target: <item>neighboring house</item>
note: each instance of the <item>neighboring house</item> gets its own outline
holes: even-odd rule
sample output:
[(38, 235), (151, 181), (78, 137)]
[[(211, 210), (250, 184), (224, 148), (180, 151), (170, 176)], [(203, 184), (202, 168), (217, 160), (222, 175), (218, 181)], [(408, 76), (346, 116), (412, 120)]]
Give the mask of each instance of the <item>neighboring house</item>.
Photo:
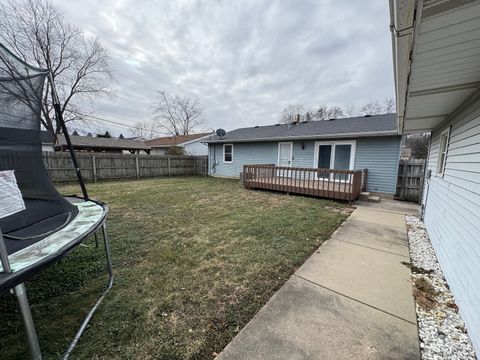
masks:
[[(88, 136), (69, 135), (74, 149), (75, 151), (93, 152), (124, 153), (139, 153), (141, 152), (150, 153), (150, 147), (141, 141), (136, 140), (109, 138)], [(57, 135), (57, 142), (54, 146), (56, 151), (66, 151), (68, 148), (64, 135)]]
[(167, 155), (171, 153), (173, 148), (180, 148), (185, 154), (192, 155), (208, 155), (208, 147), (203, 141), (212, 134), (210, 133), (200, 133), (198, 134), (194, 134), (162, 137), (146, 141), (144, 142), (152, 148), (152, 154), (159, 155)]
[(224, 137), (212, 136), (205, 141), (209, 144), (209, 172), (211, 176), (239, 177), (245, 164), (273, 164), (281, 166), (312, 168), (357, 169), (368, 168), (368, 191), (390, 194), (395, 194), (401, 138), (397, 133), (396, 114), (385, 114), (381, 115), (368, 116), (298, 123), (289, 125), (281, 124), (238, 129), (227, 133)]
[(423, 196), (423, 218), (429, 235), (444, 273), (477, 352), (480, 352), (480, 49), (480, 1), (410, 1), (391, 1), (392, 36), (394, 59), (399, 132), (404, 134), (420, 131), (432, 131), (427, 168), (427, 178)]
[(51, 132), (45, 130), (41, 130), (40, 133), (41, 137), (42, 151), (51, 152), (55, 151), (54, 150), (54, 143), (55, 139)]

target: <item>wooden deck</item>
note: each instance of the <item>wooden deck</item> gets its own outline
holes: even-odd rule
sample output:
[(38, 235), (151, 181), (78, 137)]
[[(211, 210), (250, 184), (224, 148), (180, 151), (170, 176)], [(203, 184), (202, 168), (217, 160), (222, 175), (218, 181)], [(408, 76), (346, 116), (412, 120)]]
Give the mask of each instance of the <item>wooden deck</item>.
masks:
[(351, 201), (357, 199), (361, 191), (366, 187), (367, 175), (366, 169), (362, 170), (346, 170), (324, 169), (281, 167), (270, 165), (244, 165), (243, 184), (248, 188), (263, 189), (328, 198), (340, 200)]

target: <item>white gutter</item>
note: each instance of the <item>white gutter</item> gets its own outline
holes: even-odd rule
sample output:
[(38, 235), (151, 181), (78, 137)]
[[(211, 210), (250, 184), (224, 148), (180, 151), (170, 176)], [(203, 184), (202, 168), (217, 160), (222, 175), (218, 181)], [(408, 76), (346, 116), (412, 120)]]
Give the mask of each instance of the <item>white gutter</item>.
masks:
[(409, 76), (410, 75), (411, 61), (415, 28), (415, 18), (417, 6), (422, 6), (422, 0), (418, 5), (416, 0), (389, 0), (390, 10), (390, 27), (392, 42), (392, 50), (395, 84), (395, 90), (397, 109), (397, 123), (398, 133), (402, 134), (404, 130), (404, 121), (406, 112)]

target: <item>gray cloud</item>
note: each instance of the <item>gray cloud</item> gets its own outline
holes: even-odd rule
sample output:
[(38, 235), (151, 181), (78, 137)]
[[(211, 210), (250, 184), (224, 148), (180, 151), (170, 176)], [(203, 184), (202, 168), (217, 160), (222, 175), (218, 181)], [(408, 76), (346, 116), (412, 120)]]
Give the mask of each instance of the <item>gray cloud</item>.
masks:
[(290, 103), (303, 103), (308, 107), (322, 104), (360, 107), (364, 102), (393, 96), (393, 81), (388, 23), (388, 3), (384, 1), (262, 1), (254, 0), (237, 2), (222, 1), (83, 0), (76, 2), (56, 0), (57, 4), (72, 22), (99, 39), (112, 55), (112, 66), (116, 76), (115, 99), (101, 100), (99, 116), (130, 124), (151, 118), (156, 90), (162, 90), (199, 98), (206, 108), (206, 129), (223, 127), (228, 130), (244, 126), (275, 123), (281, 110)]

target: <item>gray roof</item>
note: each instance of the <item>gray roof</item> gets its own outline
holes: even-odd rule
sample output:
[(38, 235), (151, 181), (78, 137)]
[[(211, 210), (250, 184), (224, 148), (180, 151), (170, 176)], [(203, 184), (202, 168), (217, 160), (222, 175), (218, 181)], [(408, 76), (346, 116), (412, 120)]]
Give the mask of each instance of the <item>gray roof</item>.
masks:
[(205, 142), (212, 143), (241, 142), (267, 141), (305, 139), (340, 138), (365, 137), (372, 136), (398, 135), (397, 131), (396, 114), (391, 113), (386, 114), (346, 118), (320, 121), (303, 122), (289, 125), (281, 124), (236, 129), (227, 133), (224, 137), (213, 136), (205, 140)]
[[(136, 140), (122, 139), (108, 138), (88, 136), (84, 136), (70, 135), (71, 142), (74, 148), (105, 148), (114, 149), (137, 150), (148, 150), (151, 148), (141, 141)], [(67, 146), (66, 141), (64, 135), (58, 135), (57, 139), (58, 143), (54, 147), (61, 146)]]
[(53, 145), (55, 139), (51, 132), (50, 131), (42, 130), (40, 132), (41, 138), (41, 142), (44, 144), (51, 144)]

